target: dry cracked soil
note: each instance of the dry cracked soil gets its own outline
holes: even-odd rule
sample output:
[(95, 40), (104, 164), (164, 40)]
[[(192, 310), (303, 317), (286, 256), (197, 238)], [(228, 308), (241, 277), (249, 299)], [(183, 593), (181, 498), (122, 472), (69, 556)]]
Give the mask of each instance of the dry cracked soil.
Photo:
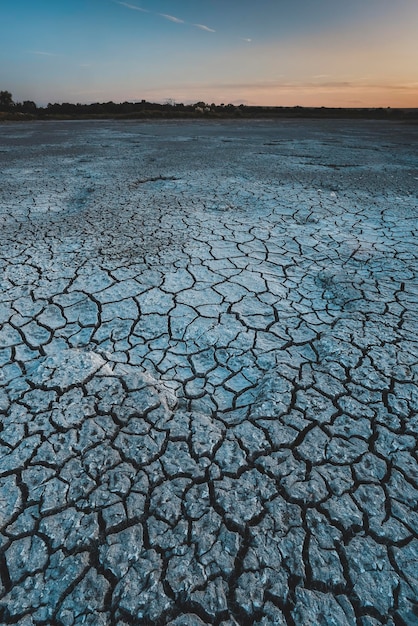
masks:
[(335, 121), (161, 122), (99, 121), (10, 123), (0, 126), (0, 262), (1, 266), (0, 335), (0, 624), (26, 626), (204, 626), (416, 626), (418, 622), (418, 301), (417, 258), (418, 127), (387, 122)]

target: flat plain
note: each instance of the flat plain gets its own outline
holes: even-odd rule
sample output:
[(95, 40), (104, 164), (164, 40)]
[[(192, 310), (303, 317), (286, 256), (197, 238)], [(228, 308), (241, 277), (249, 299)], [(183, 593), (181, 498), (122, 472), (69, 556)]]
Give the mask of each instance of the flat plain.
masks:
[(24, 626), (145, 625), (413, 626), (418, 624), (418, 150), (418, 126), (368, 121), (250, 121), (210, 122), (77, 121), (12, 123), (0, 125), (0, 293), (0, 623)]

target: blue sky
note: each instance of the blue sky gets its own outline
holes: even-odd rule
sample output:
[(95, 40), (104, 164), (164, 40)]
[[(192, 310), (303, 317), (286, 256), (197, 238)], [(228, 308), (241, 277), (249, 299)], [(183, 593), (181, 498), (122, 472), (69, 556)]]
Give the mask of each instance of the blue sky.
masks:
[(81, 102), (139, 100), (190, 102), (200, 101), (294, 106), (418, 106), (418, 0), (126, 0), (0, 0), (0, 88), (11, 91), (15, 100), (31, 99), (42, 105), (52, 102)]

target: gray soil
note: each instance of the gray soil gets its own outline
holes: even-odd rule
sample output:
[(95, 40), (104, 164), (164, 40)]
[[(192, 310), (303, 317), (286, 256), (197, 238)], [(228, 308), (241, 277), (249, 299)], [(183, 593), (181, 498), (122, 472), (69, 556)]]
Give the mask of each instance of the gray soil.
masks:
[(418, 127), (383, 122), (307, 121), (269, 122), (49, 122), (13, 123), (0, 125), (0, 412), (0, 623), (27, 626), (136, 625), (213, 626), (413, 626), (418, 624), (418, 245)]

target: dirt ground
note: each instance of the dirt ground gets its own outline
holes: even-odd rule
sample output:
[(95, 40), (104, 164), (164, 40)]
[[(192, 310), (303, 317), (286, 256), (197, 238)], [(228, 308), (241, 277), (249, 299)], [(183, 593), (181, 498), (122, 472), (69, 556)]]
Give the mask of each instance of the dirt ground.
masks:
[(0, 125), (0, 412), (0, 623), (26, 626), (168, 625), (411, 626), (418, 624), (418, 264), (418, 126), (372, 121), (248, 121), (175, 122), (97, 121), (7, 123)]

